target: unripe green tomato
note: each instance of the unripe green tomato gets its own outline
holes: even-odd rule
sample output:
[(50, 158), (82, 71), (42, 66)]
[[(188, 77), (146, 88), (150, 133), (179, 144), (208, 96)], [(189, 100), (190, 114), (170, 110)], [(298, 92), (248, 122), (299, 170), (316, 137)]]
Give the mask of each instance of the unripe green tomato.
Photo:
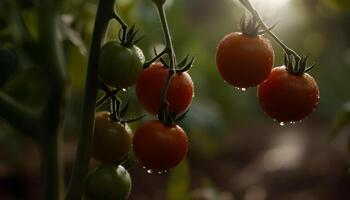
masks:
[(135, 84), (139, 76), (143, 69), (143, 65), (145, 61), (145, 58), (141, 49), (134, 45), (130, 47), (125, 47), (119, 44), (121, 43), (115, 41), (111, 41), (104, 45), (100, 53), (98, 70), (101, 80), (106, 84), (115, 87), (122, 88), (126, 88), (131, 86)]
[(98, 166), (94, 171), (89, 174), (86, 181), (85, 194), (87, 200), (126, 200), (130, 194), (131, 188), (131, 179), (129, 174), (127, 170), (125, 170), (122, 166), (118, 166), (102, 164), (103, 165)]
[(97, 160), (103, 163), (115, 164), (119, 164), (126, 159), (128, 155), (131, 148), (132, 132), (128, 125), (117, 122), (111, 120), (108, 112), (104, 111), (96, 112), (95, 119), (95, 126), (93, 139), (92, 144), (92, 156)]

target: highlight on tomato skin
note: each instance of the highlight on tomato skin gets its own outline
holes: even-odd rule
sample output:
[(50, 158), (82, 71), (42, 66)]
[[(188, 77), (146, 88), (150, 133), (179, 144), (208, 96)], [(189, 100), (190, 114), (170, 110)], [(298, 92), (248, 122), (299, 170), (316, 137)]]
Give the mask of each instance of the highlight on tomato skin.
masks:
[(91, 153), (93, 158), (103, 163), (118, 164), (122, 162), (127, 156), (131, 148), (132, 136), (132, 132), (130, 128), (129, 128), (127, 124), (122, 124), (119, 122), (115, 122), (110, 119), (108, 112), (104, 111), (96, 112), (95, 119), (95, 126), (93, 138), (92, 143), (92, 151)]
[[(160, 107), (162, 89), (169, 72), (169, 69), (159, 62), (155, 62), (150, 65), (150, 67), (144, 70), (139, 77), (136, 84), (136, 94), (140, 103), (146, 111), (154, 115), (157, 115)], [(178, 73), (175, 73), (170, 81), (170, 83), (167, 94), (167, 100), (169, 104), (169, 112), (171, 113), (175, 112), (178, 113), (182, 113), (186, 111), (189, 107), (191, 105), (194, 94), (194, 85), (192, 80), (190, 76), (187, 72), (182, 72)]]
[(266, 79), (271, 71), (274, 63), (274, 52), (271, 43), (268, 39), (261, 36), (249, 36), (239, 32), (234, 32), (227, 35), (219, 42), (216, 53), (216, 62), (218, 70), (223, 79), (234, 87), (241, 88), (247, 88), (256, 86)]
[(268, 78), (258, 86), (258, 92), (257, 94), (259, 102), (264, 112), (274, 119), (280, 122), (294, 122), (302, 120), (309, 116), (316, 108), (319, 101), (320, 92), (317, 83), (313, 77), (307, 73), (300, 75), (294, 75), (288, 72), (286, 66), (283, 66), (274, 68)]
[(173, 168), (179, 164), (185, 157), (187, 153), (188, 149), (188, 138), (185, 132), (180, 126), (176, 125), (171, 126), (167, 126), (163, 124), (157, 120), (148, 121), (140, 125), (136, 131), (133, 140), (133, 147), (135, 155), (145, 168), (151, 170), (160, 172), (164, 172), (169, 170)]

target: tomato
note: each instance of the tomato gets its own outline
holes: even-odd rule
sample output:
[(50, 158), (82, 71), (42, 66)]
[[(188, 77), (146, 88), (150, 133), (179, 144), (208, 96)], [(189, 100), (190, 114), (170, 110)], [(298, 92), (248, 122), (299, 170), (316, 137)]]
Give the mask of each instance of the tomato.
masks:
[(274, 61), (274, 52), (271, 44), (269, 40), (261, 36), (249, 36), (238, 32), (234, 32), (227, 35), (221, 40), (218, 46), (216, 54), (216, 59), (217, 67), (223, 79), (230, 84), (239, 88), (246, 88), (256, 86), (267, 78), (272, 68)]
[(187, 152), (188, 148), (188, 138), (185, 132), (180, 126), (176, 125), (168, 127), (163, 124), (160, 121), (154, 120), (153, 121), (149, 121), (141, 125), (137, 130), (134, 136), (133, 141), (133, 147), (135, 155), (144, 166), (145, 168), (153, 170), (162, 172), (170, 169), (174, 167), (180, 163), (184, 158)]
[[(146, 111), (154, 115), (158, 114), (159, 109), (161, 100), (161, 94), (163, 86), (168, 75), (168, 69), (162, 63), (156, 62), (157, 63), (152, 63), (150, 67), (144, 70), (140, 76), (136, 84), (136, 93), (139, 101)], [(182, 72), (180, 73), (176, 73), (171, 79), (167, 94), (167, 100), (169, 103), (169, 112), (175, 112), (182, 113), (188, 109), (192, 102), (192, 99), (194, 95), (194, 86), (192, 80), (190, 76), (187, 72)]]
[(101, 50), (99, 61), (99, 66), (98, 70), (100, 78), (105, 84), (116, 87), (121, 88), (125, 88), (134, 85), (143, 69), (143, 65), (145, 61), (145, 58), (142, 52), (138, 47), (134, 45), (130, 47), (126, 47), (122, 46), (116, 41), (106, 43)]
[(121, 166), (117, 166), (111, 165), (103, 164), (99, 166), (93, 171), (89, 174), (86, 181), (85, 194), (88, 200), (123, 200), (127, 199), (130, 193), (131, 189), (131, 179), (129, 174), (127, 170), (126, 170)]
[(104, 111), (105, 112), (100, 112), (96, 113), (95, 120), (95, 129), (92, 144), (92, 157), (99, 161), (103, 163), (118, 164), (124, 160), (127, 156), (131, 148), (131, 136), (132, 134), (130, 129), (127, 124), (122, 124), (118, 122), (111, 121), (109, 117), (109, 113)]
[(316, 109), (319, 99), (319, 89), (317, 84), (313, 77), (306, 73), (304, 73), (301, 75), (294, 75), (288, 72), (286, 66), (284, 66), (274, 68), (268, 78), (262, 83), (258, 87), (258, 98), (263, 110), (270, 116), (280, 122), (293, 122), (301, 120), (305, 118), (309, 115)]

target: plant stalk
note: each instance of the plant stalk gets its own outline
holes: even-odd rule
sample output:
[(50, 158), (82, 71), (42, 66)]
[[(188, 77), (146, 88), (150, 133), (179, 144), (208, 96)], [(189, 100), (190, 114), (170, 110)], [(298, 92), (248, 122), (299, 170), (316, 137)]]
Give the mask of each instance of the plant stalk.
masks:
[(98, 6), (90, 50), (86, 79), (85, 91), (83, 103), (83, 108), (81, 120), (78, 146), (76, 155), (76, 159), (74, 164), (72, 173), (67, 192), (66, 200), (77, 200), (81, 199), (82, 194), (84, 187), (84, 182), (88, 173), (88, 168), (90, 157), (91, 145), (92, 135), (93, 137), (94, 124), (95, 108), (99, 83), (98, 76), (98, 61), (102, 42), (103, 42), (109, 21), (113, 15), (115, 0), (99, 0)]

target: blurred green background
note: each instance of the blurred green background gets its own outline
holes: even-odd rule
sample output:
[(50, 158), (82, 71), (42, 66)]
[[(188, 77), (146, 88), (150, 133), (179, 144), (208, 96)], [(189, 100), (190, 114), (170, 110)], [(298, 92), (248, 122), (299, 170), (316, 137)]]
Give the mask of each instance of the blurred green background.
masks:
[[(173, 200), (199, 199), (228, 200), (234, 199), (255, 200), (273, 199), (296, 200), (350, 199), (350, 181), (347, 172), (347, 160), (349, 154), (346, 148), (350, 127), (340, 128), (350, 117), (336, 118), (350, 99), (349, 83), (350, 69), (350, 0), (252, 0), (268, 25), (278, 24), (274, 31), (283, 41), (298, 52), (308, 55), (317, 66), (310, 73), (318, 82), (321, 94), (320, 102), (315, 113), (301, 123), (281, 126), (263, 113), (256, 98), (256, 88), (250, 88), (244, 92), (232, 88), (221, 79), (215, 65), (215, 53), (217, 44), (223, 36), (233, 31), (239, 31), (239, 21), (244, 12), (243, 7), (236, 0), (167, 0), (166, 9), (176, 54), (179, 60), (188, 54), (196, 57), (195, 64), (189, 72), (195, 84), (195, 97), (190, 112), (182, 124), (190, 137), (190, 149), (187, 161), (167, 175), (147, 174), (140, 165), (132, 169), (133, 189), (130, 199), (143, 200), (151, 199), (156, 200), (168, 199)], [(35, 0), (0, 0), (0, 85), (1, 89), (27, 105), (38, 107), (45, 101), (45, 85), (40, 70), (35, 63), (36, 51), (31, 42), (36, 40), (38, 36), (37, 30)], [(66, 65), (69, 72), (69, 100), (65, 118), (65, 142), (64, 151), (67, 181), (75, 154), (77, 126), (79, 122), (87, 59), (97, 2), (90, 0), (63, 0), (60, 34), (65, 51)], [(40, 159), (37, 150), (32, 142), (1, 120), (0, 125), (0, 199), (40, 199)], [(150, 0), (117, 0), (116, 9), (129, 25), (134, 24), (145, 38), (138, 44), (148, 59), (153, 57), (153, 48), (162, 49), (163, 43), (163, 34), (156, 10)], [(143, 113), (132, 88), (121, 97), (130, 101), (130, 116), (137, 116)], [(116, 23), (111, 22), (107, 40), (116, 39), (119, 28)], [(276, 57), (275, 66), (283, 65), (283, 54), (278, 46), (274, 45)], [(336, 123), (337, 137), (331, 139), (332, 123)]]

